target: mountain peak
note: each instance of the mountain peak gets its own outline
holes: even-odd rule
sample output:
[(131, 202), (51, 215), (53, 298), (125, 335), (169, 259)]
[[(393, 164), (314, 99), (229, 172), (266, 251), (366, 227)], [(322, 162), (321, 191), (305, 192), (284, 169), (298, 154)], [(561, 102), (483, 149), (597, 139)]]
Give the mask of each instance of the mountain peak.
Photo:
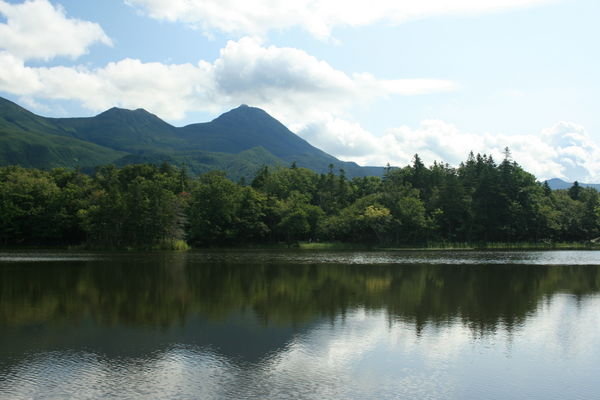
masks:
[(243, 124), (245, 125), (250, 124), (254, 125), (257, 124), (275, 124), (283, 126), (281, 123), (265, 111), (259, 108), (250, 106), (246, 104), (242, 104), (236, 108), (222, 114), (213, 121), (217, 123), (238, 124)]
[(112, 115), (110, 116), (121, 115), (136, 115), (140, 116), (143, 115), (152, 116), (158, 118), (158, 117), (142, 108), (140, 108), (133, 110), (122, 108), (117, 107), (113, 107), (97, 115), (98, 116), (107, 116)]
[(237, 107), (233, 109), (232, 108), (229, 112), (235, 111), (242, 112), (257, 111), (261, 112), (266, 113), (265, 111), (260, 108), (251, 106), (247, 104), (242, 104)]
[(142, 108), (140, 108), (133, 110), (115, 107), (113, 107), (99, 114), (94, 118), (100, 121), (109, 121), (121, 123), (140, 123), (145, 125), (149, 124), (154, 125), (171, 126), (155, 115)]
[[(17, 163), (48, 167), (63, 165), (72, 166), (75, 160), (86, 158), (90, 160), (86, 166), (93, 166), (111, 162), (121, 164), (170, 160), (174, 163), (185, 163), (198, 173), (214, 168), (224, 170), (235, 176), (250, 176), (262, 165), (289, 165), (293, 162), (321, 172), (327, 171), (330, 164), (336, 164), (345, 169), (349, 176), (373, 174), (372, 170), (364, 170), (355, 164), (343, 162), (312, 146), (262, 109), (243, 104), (227, 112), (210, 122), (194, 124), (183, 127), (174, 127), (153, 114), (141, 108), (133, 110), (116, 107), (111, 108), (93, 117), (65, 118), (48, 118), (35, 115), (8, 100), (0, 98), (0, 134), (0, 148), (33, 149), (29, 151), (16, 150), (0, 153), (0, 165)], [(52, 152), (50, 160), (41, 159), (32, 164), (29, 155), (32, 151), (39, 152), (40, 147)]]

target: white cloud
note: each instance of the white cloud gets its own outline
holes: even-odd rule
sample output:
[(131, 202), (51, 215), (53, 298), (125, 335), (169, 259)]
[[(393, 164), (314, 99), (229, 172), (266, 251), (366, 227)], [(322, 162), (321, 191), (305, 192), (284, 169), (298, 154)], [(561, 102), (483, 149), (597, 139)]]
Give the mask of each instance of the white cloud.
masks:
[(542, 132), (542, 140), (556, 150), (555, 160), (563, 166), (563, 176), (582, 181), (593, 182), (600, 182), (600, 160), (598, 156), (600, 153), (600, 145), (595, 141), (591, 137), (584, 127), (570, 122), (561, 122)]
[(380, 136), (373, 134), (352, 119), (350, 111), (365, 102), (392, 95), (412, 95), (454, 90), (458, 87), (454, 82), (434, 79), (382, 80), (365, 73), (348, 74), (298, 49), (266, 46), (258, 39), (246, 37), (236, 41), (229, 41), (216, 60), (184, 64), (145, 63), (134, 59), (124, 59), (99, 68), (77, 67), (32, 67), (25, 64), (23, 53), (13, 54), (9, 51), (0, 51), (0, 91), (14, 94), (34, 105), (41, 99), (75, 100), (92, 111), (102, 111), (114, 105), (129, 108), (144, 108), (172, 121), (184, 118), (189, 111), (205, 111), (215, 113), (245, 103), (263, 108), (316, 146), (342, 159), (355, 161), (363, 165), (407, 165), (416, 152), (428, 163), (439, 160), (455, 165), (464, 160), (468, 151), (491, 153), (500, 161), (504, 147), (510, 147), (514, 159), (539, 178), (559, 177), (594, 182), (600, 181), (600, 148), (590, 137), (583, 127), (570, 123), (562, 122), (540, 133), (520, 136), (470, 133), (442, 121), (424, 121), (417, 128), (404, 126), (389, 130)]
[(231, 41), (221, 50), (220, 57), (211, 65), (203, 63), (207, 70), (212, 71), (215, 86), (214, 93), (220, 98), (220, 102), (232, 105), (242, 103), (252, 104), (267, 109), (277, 117), (289, 123), (325, 118), (332, 113), (339, 113), (353, 105), (389, 95), (411, 95), (450, 91), (458, 89), (458, 84), (447, 80), (423, 79), (379, 80), (369, 74), (362, 73), (349, 75), (310, 55), (300, 49), (263, 46), (259, 40), (247, 37), (237, 41)]
[(84, 107), (94, 111), (102, 111), (115, 105), (128, 108), (145, 108), (166, 118), (177, 119), (183, 118), (186, 112), (200, 107), (209, 102), (201, 97), (202, 92), (197, 89), (206, 85), (202, 68), (191, 64), (167, 65), (156, 63), (143, 63), (138, 60), (125, 59), (97, 69), (62, 67), (28, 67), (21, 61), (6, 53), (0, 53), (0, 69), (6, 72), (0, 75), (0, 90), (35, 99), (75, 100), (81, 103)]
[(47, 0), (31, 0), (21, 3), (13, 4), (0, 0), (0, 15), (6, 18), (6, 23), (0, 23), (0, 50), (4, 49), (14, 56), (24, 60), (35, 59), (48, 60), (58, 56), (78, 57), (86, 53), (89, 46), (97, 42), (112, 46), (111, 40), (98, 24), (67, 17), (63, 8), (59, 6), (54, 6)]
[(213, 63), (202, 61), (196, 64), (179, 64), (145, 63), (138, 60), (126, 59), (95, 69), (80, 67), (28, 67), (22, 60), (7, 52), (0, 52), (0, 67), (4, 72), (0, 77), (0, 90), (31, 98), (78, 100), (89, 110), (100, 111), (115, 105), (130, 108), (142, 107), (171, 120), (181, 119), (189, 111), (208, 111), (215, 112), (244, 103), (265, 108), (286, 122), (301, 121), (342, 112), (345, 108), (358, 102), (394, 94), (418, 94), (452, 90), (457, 87), (453, 82), (441, 80), (379, 80), (367, 74), (348, 75), (298, 49), (263, 46), (257, 39), (243, 38), (238, 41), (230, 41)]
[(268, 31), (296, 27), (300, 27), (317, 37), (328, 38), (336, 26), (363, 26), (383, 21), (398, 24), (406, 21), (442, 15), (464, 15), (485, 13), (537, 5), (551, 2), (556, 0), (419, 0), (373, 0), (369, 1), (347, 0), (297, 0), (293, 1), (277, 0), (125, 0), (126, 3), (139, 8), (152, 17), (158, 19), (183, 22), (202, 30), (209, 35), (213, 30), (242, 35), (261, 35)]
[(356, 162), (363, 165), (384, 165), (389, 161), (390, 154), (382, 148), (382, 140), (366, 130), (357, 123), (329, 115), (319, 121), (314, 121), (306, 125), (299, 130), (299, 134), (308, 141), (315, 146), (337, 156), (341, 159)]
[(10, 93), (20, 95), (34, 93), (42, 89), (42, 85), (39, 81), (37, 73), (34, 69), (25, 67), (22, 60), (5, 51), (0, 51), (0, 69), (3, 73), (0, 73), (0, 90)]
[(442, 121), (424, 121), (417, 127), (403, 126), (386, 131), (382, 136), (374, 135), (351, 118), (350, 110), (364, 102), (391, 95), (409, 95), (452, 90), (458, 86), (452, 82), (439, 80), (379, 80), (368, 74), (347, 74), (299, 49), (265, 46), (257, 39), (245, 38), (228, 42), (214, 62), (201, 61), (196, 64), (178, 64), (144, 63), (138, 60), (126, 59), (93, 69), (82, 67), (29, 67), (20, 58), (0, 50), (0, 89), (26, 99), (32, 104), (41, 99), (75, 100), (92, 111), (102, 111), (114, 105), (129, 108), (144, 108), (172, 121), (181, 119), (190, 111), (206, 111), (214, 113), (245, 103), (264, 108), (314, 145), (342, 159), (355, 161), (362, 165), (407, 165), (416, 152), (428, 163), (439, 160), (456, 165), (465, 159), (469, 150), (491, 154), (499, 161), (506, 146), (510, 147), (514, 159), (539, 178), (561, 177), (565, 179), (596, 182), (600, 181), (600, 148), (590, 137), (583, 127), (570, 123), (562, 122), (538, 134), (520, 135), (484, 134), (464, 132), (455, 126)]
[(582, 126), (568, 122), (560, 122), (538, 134), (514, 135), (463, 132), (453, 125), (442, 121), (431, 120), (422, 122), (418, 128), (404, 126), (388, 130), (383, 136), (378, 136), (364, 129), (358, 124), (334, 118), (329, 118), (307, 126), (299, 133), (316, 146), (343, 159), (356, 161), (363, 165), (384, 165), (388, 162), (393, 165), (403, 166), (411, 163), (414, 154), (418, 154), (425, 162), (430, 164), (434, 161), (441, 161), (456, 166), (466, 159), (468, 152), (491, 154), (499, 163), (502, 159), (505, 146), (510, 148), (513, 159), (540, 179), (545, 179), (557, 177), (569, 180), (577, 180), (585, 182), (600, 182), (600, 161), (597, 157), (600, 152), (600, 147)]

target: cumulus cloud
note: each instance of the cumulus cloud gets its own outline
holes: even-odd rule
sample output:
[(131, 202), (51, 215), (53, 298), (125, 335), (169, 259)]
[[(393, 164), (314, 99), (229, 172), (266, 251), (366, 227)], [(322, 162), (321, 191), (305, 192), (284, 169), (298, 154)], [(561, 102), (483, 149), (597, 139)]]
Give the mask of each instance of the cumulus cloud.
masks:
[(347, 74), (316, 58), (299, 49), (270, 46), (263, 46), (259, 40), (247, 37), (237, 41), (231, 41), (221, 50), (220, 57), (212, 65), (201, 63), (208, 70), (212, 71), (214, 82), (213, 92), (220, 98), (220, 103), (228, 102), (233, 105), (241, 102), (267, 108), (279, 118), (292, 123), (297, 122), (299, 118), (307, 120), (324, 118), (331, 113), (338, 113), (352, 105), (391, 95), (415, 95), (456, 90), (458, 86), (455, 82), (435, 79), (413, 79), (381, 80), (365, 73)]
[(4, 72), (0, 77), (0, 90), (32, 98), (77, 100), (90, 110), (101, 111), (114, 105), (131, 108), (143, 107), (165, 118), (173, 120), (181, 119), (189, 111), (206, 111), (215, 112), (244, 103), (266, 108), (287, 122), (313, 118), (340, 111), (357, 102), (395, 94), (408, 95), (453, 90), (458, 86), (451, 81), (430, 79), (400, 80), (379, 80), (372, 76), (364, 74), (349, 75), (299, 49), (264, 46), (257, 39), (243, 38), (238, 41), (231, 41), (221, 50), (219, 58), (213, 62), (201, 61), (196, 64), (178, 64), (144, 63), (138, 60), (128, 59), (110, 63), (102, 68), (70, 67), (29, 67), (24, 61), (8, 52), (0, 52), (0, 67)]
[(343, 0), (297, 0), (293, 1), (275, 0), (125, 0), (125, 2), (142, 10), (151, 17), (158, 19), (183, 22), (209, 33), (215, 30), (223, 32), (244, 35), (259, 35), (271, 30), (299, 27), (320, 38), (328, 38), (333, 28), (340, 26), (363, 26), (382, 21), (398, 24), (406, 21), (448, 14), (453, 15), (478, 14), (520, 7), (533, 6), (551, 2), (555, 0), (429, 0), (373, 0), (369, 1)]
[[(428, 163), (439, 160), (455, 165), (464, 160), (469, 150), (493, 155), (499, 160), (505, 147), (510, 147), (514, 159), (539, 178), (559, 177), (594, 182), (600, 181), (600, 149), (583, 127), (572, 123), (562, 122), (537, 134), (515, 136), (489, 133), (469, 133), (443, 121), (424, 121), (417, 127), (403, 126), (375, 135), (353, 120), (349, 111), (365, 102), (392, 95), (414, 95), (456, 90), (459, 86), (451, 81), (431, 79), (383, 80), (366, 73), (347, 74), (299, 49), (264, 45), (260, 39), (249, 37), (227, 43), (216, 60), (181, 64), (146, 63), (133, 59), (125, 59), (95, 68), (80, 66), (32, 67), (25, 63), (30, 58), (49, 58), (60, 55), (76, 57), (86, 51), (88, 46), (95, 42), (111, 43), (98, 25), (66, 18), (63, 10), (52, 6), (47, 0), (36, 0), (14, 5), (0, 0), (0, 13), (7, 16), (7, 23), (0, 26), (0, 90), (26, 99), (29, 105), (39, 105), (39, 100), (74, 100), (91, 111), (102, 111), (114, 105), (129, 108), (144, 108), (172, 121), (184, 118), (189, 111), (205, 111), (215, 113), (245, 103), (264, 108), (314, 145), (342, 159), (355, 161), (363, 165), (407, 165), (416, 152)], [(58, 20), (74, 39), (61, 42), (62, 33), (53, 28), (43, 34), (28, 25), (33, 22), (24, 14), (28, 6), (33, 15), (45, 15)], [(53, 26), (52, 22), (38, 25)]]
[(600, 161), (596, 158), (600, 151), (600, 147), (591, 137), (584, 127), (570, 122), (560, 122), (536, 134), (514, 135), (464, 132), (452, 124), (436, 120), (423, 121), (418, 128), (404, 126), (388, 130), (384, 135), (378, 136), (364, 129), (358, 124), (334, 118), (330, 118), (307, 126), (299, 133), (313, 144), (346, 160), (356, 161), (363, 165), (383, 165), (388, 164), (403, 166), (411, 163), (414, 154), (419, 154), (424, 161), (430, 164), (434, 161), (443, 161), (455, 166), (466, 159), (468, 152), (491, 154), (498, 162), (504, 158), (503, 152), (506, 147), (510, 148), (513, 159), (540, 179), (559, 178), (589, 182), (600, 182)]
[[(388, 157), (392, 155), (382, 148), (381, 138), (366, 130), (358, 123), (330, 115), (326, 115), (322, 120), (312, 121), (299, 129), (299, 134), (313, 145), (335, 155), (340, 159), (357, 162), (362, 165), (384, 165), (392, 160)], [(395, 155), (393, 159), (398, 159)]]
[(559, 177), (594, 182), (600, 181), (600, 163), (597, 159), (600, 149), (583, 127), (572, 123), (562, 122), (537, 134), (511, 135), (463, 132), (457, 127), (442, 121), (423, 121), (418, 127), (400, 126), (376, 136), (351, 118), (350, 110), (364, 102), (391, 95), (412, 95), (457, 89), (456, 83), (442, 80), (380, 80), (368, 74), (347, 74), (299, 49), (265, 46), (257, 39), (243, 38), (228, 42), (214, 62), (202, 61), (195, 64), (175, 64), (147, 63), (128, 58), (99, 68), (75, 67), (30, 67), (20, 58), (6, 51), (0, 51), (0, 90), (14, 94), (34, 104), (41, 99), (75, 100), (92, 111), (102, 111), (115, 105), (128, 108), (142, 107), (172, 121), (181, 119), (190, 111), (206, 111), (214, 113), (245, 103), (264, 108), (314, 145), (342, 159), (355, 161), (362, 165), (407, 165), (416, 152), (427, 162), (442, 161), (456, 165), (465, 159), (469, 150), (491, 154), (500, 161), (504, 147), (510, 147), (514, 159), (539, 178)]
[(75, 100), (91, 111), (102, 111), (115, 105), (128, 108), (144, 107), (166, 118), (177, 119), (183, 118), (186, 112), (201, 107), (203, 102), (202, 93), (197, 90), (198, 86), (202, 87), (206, 84), (201, 67), (190, 64), (166, 65), (159, 63), (143, 63), (138, 60), (127, 59), (107, 64), (104, 68), (90, 69), (83, 67), (28, 67), (20, 60), (5, 52), (0, 53), (0, 69), (4, 70), (0, 78), (0, 90), (29, 98), (40, 99)]
[(110, 39), (98, 24), (67, 17), (63, 8), (59, 6), (54, 6), (47, 0), (30, 0), (23, 3), (13, 4), (0, 0), (0, 15), (6, 18), (6, 23), (0, 23), (0, 48), (23, 60), (37, 59), (48, 60), (58, 56), (64, 56), (75, 58), (85, 54), (90, 46), (95, 43), (112, 44)]
[(597, 155), (600, 154), (600, 145), (595, 141), (592, 138), (583, 126), (574, 123), (566, 122), (561, 122), (551, 127), (542, 131), (542, 140), (557, 151), (554, 155), (555, 161), (563, 167), (563, 177), (570, 177), (581, 181), (596, 182), (600, 182), (600, 160)]

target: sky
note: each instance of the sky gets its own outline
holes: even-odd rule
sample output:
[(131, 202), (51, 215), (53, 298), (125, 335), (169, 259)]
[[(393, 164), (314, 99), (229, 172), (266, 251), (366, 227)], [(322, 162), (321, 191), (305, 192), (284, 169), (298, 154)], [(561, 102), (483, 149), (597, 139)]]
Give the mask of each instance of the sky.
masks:
[(508, 146), (513, 159), (541, 180), (556, 177), (571, 181), (600, 182), (600, 123), (596, 95), (600, 90), (600, 54), (598, 50), (600, 3), (596, 0), (293, 0), (0, 0), (0, 95), (44, 116), (93, 116), (113, 106), (134, 109), (143, 108), (176, 126), (208, 121), (243, 103), (264, 109), (310, 143), (339, 158), (365, 165), (407, 165), (417, 152), (428, 165), (438, 160), (456, 166), (471, 152), (492, 154), (499, 162)]

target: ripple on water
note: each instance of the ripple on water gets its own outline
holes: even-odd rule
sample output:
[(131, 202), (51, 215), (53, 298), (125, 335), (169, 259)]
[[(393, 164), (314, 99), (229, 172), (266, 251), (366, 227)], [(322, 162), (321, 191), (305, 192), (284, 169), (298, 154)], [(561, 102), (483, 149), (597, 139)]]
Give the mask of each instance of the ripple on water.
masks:
[(30, 252), (28, 253), (0, 253), (0, 263), (36, 263), (59, 262), (74, 262), (95, 261), (103, 259), (99, 254), (82, 253), (70, 254), (66, 252), (46, 253)]
[[(339, 292), (347, 298), (342, 314), (336, 307), (332, 313), (328, 302), (304, 325), (263, 356), (247, 361), (237, 358), (235, 352), (219, 351), (217, 346), (225, 347), (224, 340), (201, 345), (163, 344), (184, 341), (191, 344), (208, 326), (189, 323), (187, 335), (169, 336), (176, 329), (161, 331), (143, 325), (127, 327), (140, 333), (140, 343), (163, 334), (155, 346), (109, 355), (93, 345), (102, 331), (94, 332), (85, 348), (96, 351), (43, 351), (9, 360), (0, 358), (0, 399), (259, 399), (282, 398), (309, 399), (368, 399), (417, 398), (421, 399), (540, 398), (597, 398), (600, 370), (600, 298), (597, 294), (597, 274), (574, 274), (577, 284), (561, 295), (560, 272), (569, 268), (552, 268), (546, 280), (540, 280), (540, 274), (518, 274), (519, 279), (533, 279), (534, 285), (516, 285), (512, 291), (490, 290), (488, 273), (478, 280), (472, 276), (499, 268), (469, 269), (470, 282), (483, 284), (483, 292), (470, 292), (437, 274), (428, 275), (433, 268), (423, 268), (424, 275), (410, 274), (402, 283), (415, 276), (414, 284), (383, 286), (374, 284), (358, 302), (353, 301), (353, 286)], [(599, 252), (572, 252), (314, 252), (264, 253), (242, 252), (191, 252), (182, 256), (198, 265), (208, 260), (237, 263), (243, 268), (253, 263), (312, 264), (402, 264), (451, 264), (596, 265)], [(44, 349), (55, 349), (50, 338), (64, 334), (64, 325), (50, 323), (31, 336), (36, 343), (50, 342)], [(168, 264), (156, 278), (162, 280), (185, 276), (182, 270)], [(227, 339), (244, 343), (243, 333), (262, 329), (262, 325), (251, 321), (242, 333), (235, 332)], [(463, 309), (445, 308), (445, 303), (463, 296), (472, 296), (472, 302), (457, 302)], [(32, 298), (41, 294), (36, 285), (31, 285), (34, 274), (26, 274), (22, 280), (25, 287), (33, 286)], [(59, 285), (49, 292), (51, 300), (63, 298), (66, 286)], [(86, 338), (83, 331), (75, 331), (72, 347), (79, 348)], [(260, 290), (259, 300), (282, 301), (267, 290)], [(101, 302), (109, 293), (106, 286), (99, 285), (97, 300)], [(358, 275), (342, 274), (341, 284), (354, 282)], [(425, 306), (435, 301), (441, 311), (431, 315)], [(492, 322), (488, 321), (488, 308), (478, 306), (490, 300)], [(147, 275), (131, 274), (131, 279), (151, 279), (150, 270)], [(288, 287), (307, 291), (302, 280)], [(397, 307), (398, 314), (385, 312), (387, 303)], [(132, 288), (126, 285), (115, 292), (115, 298)], [(534, 291), (523, 299), (533, 303), (521, 302), (517, 294)], [(439, 287), (453, 288), (446, 297)], [(393, 276), (394, 267), (381, 269)], [(4, 276), (9, 277), (16, 268), (10, 267)], [(131, 256), (117, 255), (119, 263)], [(137, 345), (137, 336), (132, 337), (131, 348)], [(199, 292), (190, 291), (186, 298), (197, 296)], [(179, 290), (185, 281), (175, 279)], [(558, 289), (542, 290), (548, 285), (555, 285)], [(337, 286), (323, 286), (320, 290), (331, 290)], [(144, 296), (139, 307), (149, 305)], [(191, 274), (187, 283), (198, 283)], [(71, 276), (72, 269), (66, 269), (64, 277)], [(76, 296), (71, 304), (86, 298)], [(149, 293), (161, 286), (150, 285)], [(427, 287), (427, 278), (436, 285)], [(9, 336), (18, 345), (17, 335)], [(276, 336), (264, 336), (266, 342)], [(460, 268), (447, 267), (450, 272)], [(202, 289), (214, 287), (207, 283)]]
[(52, 352), (36, 355), (25, 360), (11, 372), (0, 379), (0, 398), (6, 399), (144, 399), (155, 398), (158, 394), (165, 399), (199, 398), (204, 399), (222, 398), (221, 394), (231, 379), (231, 371), (236, 369), (223, 359), (211, 353), (183, 347), (175, 347), (168, 350), (141, 358), (110, 358), (84, 352)]
[(471, 265), (492, 264), (503, 265), (507, 264), (516, 265), (600, 265), (600, 251), (455, 251), (427, 251), (383, 251), (361, 252), (343, 251), (337, 252), (317, 251), (313, 252), (307, 251), (249, 252), (245, 251), (221, 252), (207, 252), (195, 251), (189, 255), (190, 259), (200, 262), (218, 262), (238, 264), (275, 264), (279, 263), (294, 264), (350, 264), (354, 265), (369, 264), (425, 264), (448, 265)]

